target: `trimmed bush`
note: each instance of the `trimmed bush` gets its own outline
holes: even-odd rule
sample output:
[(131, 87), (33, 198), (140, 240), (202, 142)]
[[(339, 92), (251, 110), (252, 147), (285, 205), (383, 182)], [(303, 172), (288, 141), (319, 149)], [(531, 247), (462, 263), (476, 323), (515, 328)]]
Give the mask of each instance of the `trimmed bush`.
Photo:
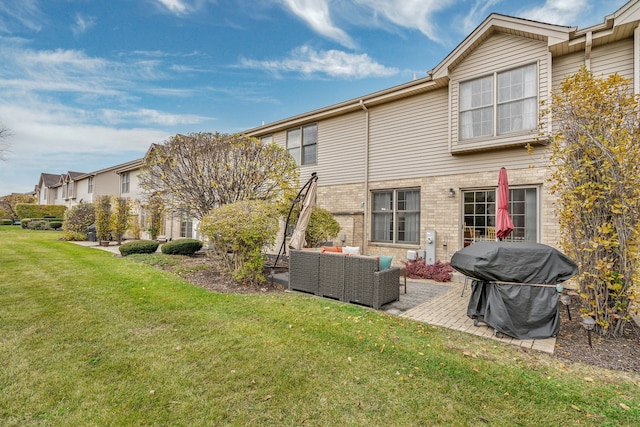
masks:
[(70, 231), (65, 231), (64, 230), (62, 239), (66, 241), (85, 241), (87, 236), (86, 237), (86, 233), (82, 233)]
[(18, 203), (15, 208), (17, 215), (20, 220), (24, 218), (41, 218), (48, 216), (55, 218), (62, 218), (66, 210), (66, 206), (60, 205), (40, 205), (29, 203)]
[(0, 219), (0, 225), (12, 225), (13, 223), (14, 222), (10, 219)]
[(129, 241), (123, 244), (118, 248), (122, 256), (126, 256), (132, 254), (148, 254), (155, 253), (159, 245), (158, 241), (148, 240), (132, 240), (134, 241)]
[(35, 230), (47, 230), (51, 229), (50, 222), (46, 220), (42, 219), (33, 219), (28, 222), (27, 227), (28, 229)]
[(55, 230), (57, 230), (61, 228), (63, 223), (62, 221), (56, 219), (49, 222), (51, 228)]
[(179, 239), (174, 241), (168, 242), (162, 245), (161, 250), (163, 254), (174, 255), (185, 255), (190, 256), (202, 248), (203, 244), (201, 241), (194, 239)]

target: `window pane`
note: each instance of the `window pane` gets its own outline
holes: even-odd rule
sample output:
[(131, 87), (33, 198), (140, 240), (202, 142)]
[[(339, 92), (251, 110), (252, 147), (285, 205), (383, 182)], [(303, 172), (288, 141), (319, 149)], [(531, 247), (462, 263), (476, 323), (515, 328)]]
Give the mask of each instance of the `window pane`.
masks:
[(392, 192), (377, 192), (373, 194), (373, 211), (382, 211), (386, 210), (391, 211), (392, 207)]
[(301, 130), (298, 128), (290, 130), (287, 133), (287, 148), (290, 149), (300, 147), (301, 134)]
[(317, 146), (315, 145), (310, 145), (308, 146), (303, 146), (302, 153), (303, 153), (303, 157), (302, 164), (307, 164), (316, 163), (316, 152)]
[(303, 129), (303, 145), (312, 145), (317, 143), (317, 125), (313, 125), (305, 126)]

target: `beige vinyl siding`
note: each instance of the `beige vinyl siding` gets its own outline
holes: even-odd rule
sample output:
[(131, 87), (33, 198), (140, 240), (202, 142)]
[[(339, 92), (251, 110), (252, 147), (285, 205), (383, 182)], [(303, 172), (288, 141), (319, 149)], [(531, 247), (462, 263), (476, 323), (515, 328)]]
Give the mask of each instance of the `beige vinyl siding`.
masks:
[(458, 94), (460, 82), (490, 75), (496, 72), (504, 71), (533, 63), (537, 64), (538, 90), (539, 101), (547, 98), (549, 80), (547, 46), (545, 42), (501, 33), (496, 33), (486, 40), (451, 72), (450, 92), (451, 96), (450, 112), (451, 116), (451, 139), (453, 152), (475, 149), (482, 149), (526, 142), (533, 139), (531, 132), (519, 132), (495, 137), (477, 138), (463, 141), (459, 141), (458, 111)]
[(318, 141), (317, 164), (309, 167), (318, 173), (319, 183), (323, 185), (356, 183), (365, 181), (366, 112), (359, 111), (318, 122)]
[(634, 57), (633, 50), (633, 39), (629, 38), (612, 44), (597, 47), (592, 50), (591, 61), (591, 70), (594, 76), (598, 77), (602, 75), (606, 76), (613, 73), (617, 73), (629, 79), (633, 79), (633, 61)]
[(559, 86), (564, 79), (569, 76), (576, 73), (580, 67), (584, 65), (584, 52), (578, 52), (572, 54), (556, 58), (553, 59), (553, 85), (554, 89), (559, 87)]
[(447, 130), (448, 126), (447, 107), (447, 89), (434, 91), (370, 109), (369, 179), (374, 181), (422, 176), (429, 174), (436, 163), (446, 161), (451, 157), (448, 151)]

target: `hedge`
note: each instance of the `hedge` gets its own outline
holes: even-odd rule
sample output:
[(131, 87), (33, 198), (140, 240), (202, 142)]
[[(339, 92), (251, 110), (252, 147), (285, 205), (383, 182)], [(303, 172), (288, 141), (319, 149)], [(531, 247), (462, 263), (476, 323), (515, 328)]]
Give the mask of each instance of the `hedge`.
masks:
[(43, 218), (47, 217), (47, 219), (59, 218), (63, 218), (66, 207), (61, 205), (43, 205), (23, 203), (17, 203), (15, 209), (16, 213), (19, 219), (28, 218)]
[(132, 254), (148, 254), (155, 253), (159, 245), (158, 241), (150, 240), (133, 240), (124, 243), (120, 245), (119, 250), (122, 256), (126, 256)]
[[(34, 228), (29, 225), (32, 222), (39, 222), (43, 221), (48, 223), (48, 228), (59, 228), (62, 226), (63, 218), (46, 217), (44, 218), (23, 218), (21, 221), (21, 227), (26, 229), (27, 228)], [(53, 227), (55, 223), (57, 226)], [(36, 228), (39, 229), (44, 229), (42, 228)], [(59, 223), (59, 225), (56, 224)]]
[(14, 222), (10, 219), (0, 219), (0, 225), (12, 225), (13, 223)]
[(168, 242), (162, 245), (161, 250), (163, 254), (174, 255), (185, 255), (189, 256), (193, 254), (202, 248), (203, 244), (201, 241), (193, 239), (179, 239), (177, 240)]

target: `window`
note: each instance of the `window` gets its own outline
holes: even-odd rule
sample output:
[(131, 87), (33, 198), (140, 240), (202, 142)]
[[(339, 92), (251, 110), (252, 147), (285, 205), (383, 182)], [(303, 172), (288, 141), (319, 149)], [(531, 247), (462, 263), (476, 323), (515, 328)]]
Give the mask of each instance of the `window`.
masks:
[(381, 242), (418, 244), (420, 241), (419, 228), (420, 230), (420, 194), (419, 190), (404, 190), (399, 189), (395, 190), (377, 191), (372, 192), (372, 227), (371, 232), (373, 241)]
[[(495, 225), (497, 189), (463, 191), (463, 211), (464, 223), (463, 246), (467, 246), (479, 240), (495, 240)], [(509, 211), (515, 228), (504, 241), (519, 241), (538, 242), (538, 192), (536, 187), (531, 188), (512, 188), (509, 192)]]
[(192, 220), (184, 218), (181, 220), (180, 233), (180, 237), (187, 238), (193, 238), (193, 224)]
[(68, 198), (75, 198), (74, 187), (74, 182), (72, 181), (70, 181), (67, 188), (68, 194)]
[(121, 174), (121, 193), (128, 193), (130, 189), (130, 175), (128, 172)]
[(287, 130), (287, 150), (294, 158), (299, 165), (312, 164), (317, 162), (317, 124), (312, 124), (297, 128)]
[(88, 187), (87, 191), (89, 194), (93, 192), (93, 177), (88, 177)]
[[(537, 125), (537, 68), (534, 63), (526, 66), (461, 83), (459, 90), (459, 135), (461, 140), (482, 137), (506, 134), (512, 132), (534, 129)], [(494, 86), (498, 87), (495, 95)]]
[(265, 144), (269, 144), (273, 143), (273, 136), (271, 135), (267, 135), (269, 136), (264, 136), (260, 138), (261, 142)]

